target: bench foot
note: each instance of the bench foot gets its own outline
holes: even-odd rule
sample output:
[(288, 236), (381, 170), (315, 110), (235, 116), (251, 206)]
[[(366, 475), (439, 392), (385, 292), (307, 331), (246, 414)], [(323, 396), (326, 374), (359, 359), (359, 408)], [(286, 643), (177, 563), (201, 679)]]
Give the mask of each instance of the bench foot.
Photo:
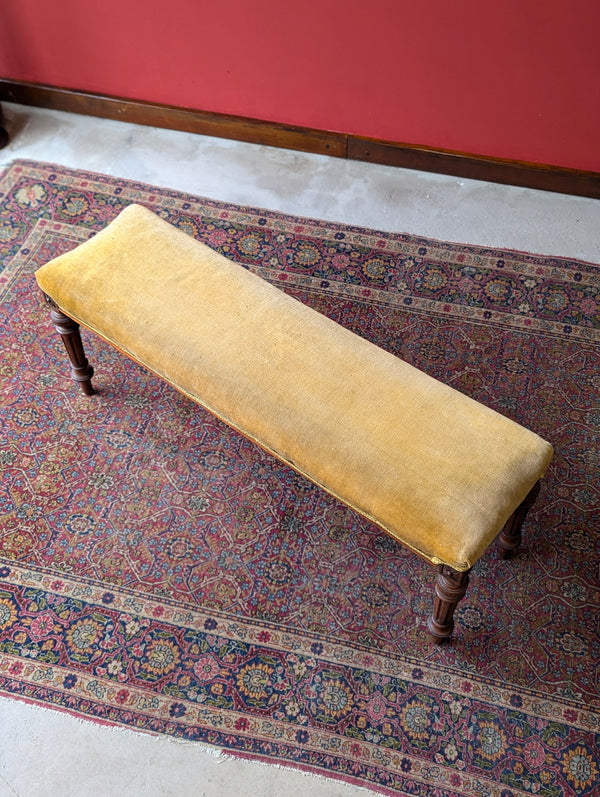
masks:
[(469, 571), (463, 572), (456, 571), (443, 565), (439, 565), (435, 588), (435, 598), (433, 611), (427, 622), (428, 629), (433, 638), (435, 643), (439, 644), (450, 637), (454, 628), (454, 622), (453, 617), (456, 607), (465, 594), (469, 583)]
[(533, 505), (539, 493), (541, 485), (539, 480), (533, 487), (526, 497), (509, 519), (498, 536), (499, 552), (500, 559), (508, 559), (517, 551), (521, 543), (521, 531), (523, 523), (529, 511)]
[(7, 132), (4, 126), (4, 121), (2, 108), (0, 105), (0, 149), (5, 147), (9, 142), (9, 137)]
[(64, 314), (50, 298), (46, 296), (46, 300), (51, 308), (50, 314), (53, 325), (62, 338), (71, 363), (70, 371), (72, 379), (79, 384), (84, 394), (90, 397), (95, 392), (91, 382), (91, 378), (94, 372), (85, 355), (79, 329), (79, 324)]

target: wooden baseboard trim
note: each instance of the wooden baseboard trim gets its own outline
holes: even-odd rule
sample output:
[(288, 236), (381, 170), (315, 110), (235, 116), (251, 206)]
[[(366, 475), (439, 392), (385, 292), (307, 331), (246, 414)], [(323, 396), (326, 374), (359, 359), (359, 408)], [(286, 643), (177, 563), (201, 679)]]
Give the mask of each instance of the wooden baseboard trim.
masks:
[(277, 147), (448, 175), (594, 198), (600, 198), (600, 173), (540, 164), (507, 160), (366, 138), (357, 136), (280, 124), (271, 122), (95, 94), (80, 91), (0, 78), (0, 101), (4, 101), (100, 117)]
[(164, 128), (242, 141), (346, 158), (346, 136), (262, 121), (108, 96), (99, 95), (73, 90), (0, 79), (0, 100), (22, 104), (123, 121), (148, 126)]
[(600, 199), (600, 173), (546, 165), (476, 156), (424, 147), (407, 146), (367, 139), (351, 138), (348, 145), (348, 158), (455, 176), (461, 178), (473, 179), (592, 198)]

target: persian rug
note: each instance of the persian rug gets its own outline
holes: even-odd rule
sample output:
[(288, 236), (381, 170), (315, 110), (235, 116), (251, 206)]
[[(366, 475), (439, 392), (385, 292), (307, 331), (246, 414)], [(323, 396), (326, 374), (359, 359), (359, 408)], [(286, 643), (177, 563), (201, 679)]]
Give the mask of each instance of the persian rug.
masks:
[[(0, 232), (1, 286), (0, 693), (97, 721), (207, 743), (232, 753), (325, 774), (389, 795), (518, 797), (600, 794), (600, 514), (598, 508), (600, 348), (597, 265), (373, 231), (226, 204), (114, 178), (21, 160), (7, 169), (1, 180)], [(452, 643), (432, 646), (424, 626), (432, 601), (433, 570), (366, 522), (94, 337), (84, 335), (99, 394), (88, 400), (72, 384), (61, 342), (52, 328), (32, 273), (39, 265), (94, 235), (132, 201), (141, 204), (330, 317), (445, 382), (533, 429), (553, 443), (556, 453), (516, 560), (501, 562), (493, 546), (477, 564), (469, 593), (458, 609)]]

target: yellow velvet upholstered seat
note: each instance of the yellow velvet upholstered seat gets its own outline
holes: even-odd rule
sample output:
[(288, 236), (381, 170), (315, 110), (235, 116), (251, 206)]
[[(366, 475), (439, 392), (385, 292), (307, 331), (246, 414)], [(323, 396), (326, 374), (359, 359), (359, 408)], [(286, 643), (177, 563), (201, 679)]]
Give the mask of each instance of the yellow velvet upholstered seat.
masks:
[(66, 316), (84, 325), (375, 523), (399, 541), (437, 565), (446, 565), (457, 571), (468, 571), (542, 476), (552, 456), (551, 445), (532, 432), (436, 380), (340, 326), (178, 230), (143, 207), (132, 204), (104, 230), (79, 247), (41, 267), (36, 274), (40, 287)]

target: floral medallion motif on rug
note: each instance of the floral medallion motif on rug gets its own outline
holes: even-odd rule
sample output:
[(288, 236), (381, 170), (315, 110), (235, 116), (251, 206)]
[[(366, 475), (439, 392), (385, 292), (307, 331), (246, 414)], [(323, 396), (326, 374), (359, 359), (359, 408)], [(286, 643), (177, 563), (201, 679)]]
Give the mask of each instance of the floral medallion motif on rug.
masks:
[[(391, 234), (239, 207), (95, 174), (21, 160), (6, 170), (0, 183), (1, 323), (0, 692), (99, 721), (208, 743), (237, 754), (326, 774), (390, 795), (515, 797), (600, 794), (600, 536), (598, 481), (600, 416), (599, 267), (593, 264)], [(458, 610), (452, 644), (432, 647), (425, 626), (431, 603), (433, 571), (408, 551), (96, 338), (84, 338), (99, 394), (89, 399), (77, 393), (32, 274), (38, 266), (90, 237), (133, 201), (144, 204), (172, 223), (330, 317), (443, 381), (525, 425), (551, 441), (557, 451), (516, 559), (502, 562), (493, 546), (477, 564), (470, 591)]]

